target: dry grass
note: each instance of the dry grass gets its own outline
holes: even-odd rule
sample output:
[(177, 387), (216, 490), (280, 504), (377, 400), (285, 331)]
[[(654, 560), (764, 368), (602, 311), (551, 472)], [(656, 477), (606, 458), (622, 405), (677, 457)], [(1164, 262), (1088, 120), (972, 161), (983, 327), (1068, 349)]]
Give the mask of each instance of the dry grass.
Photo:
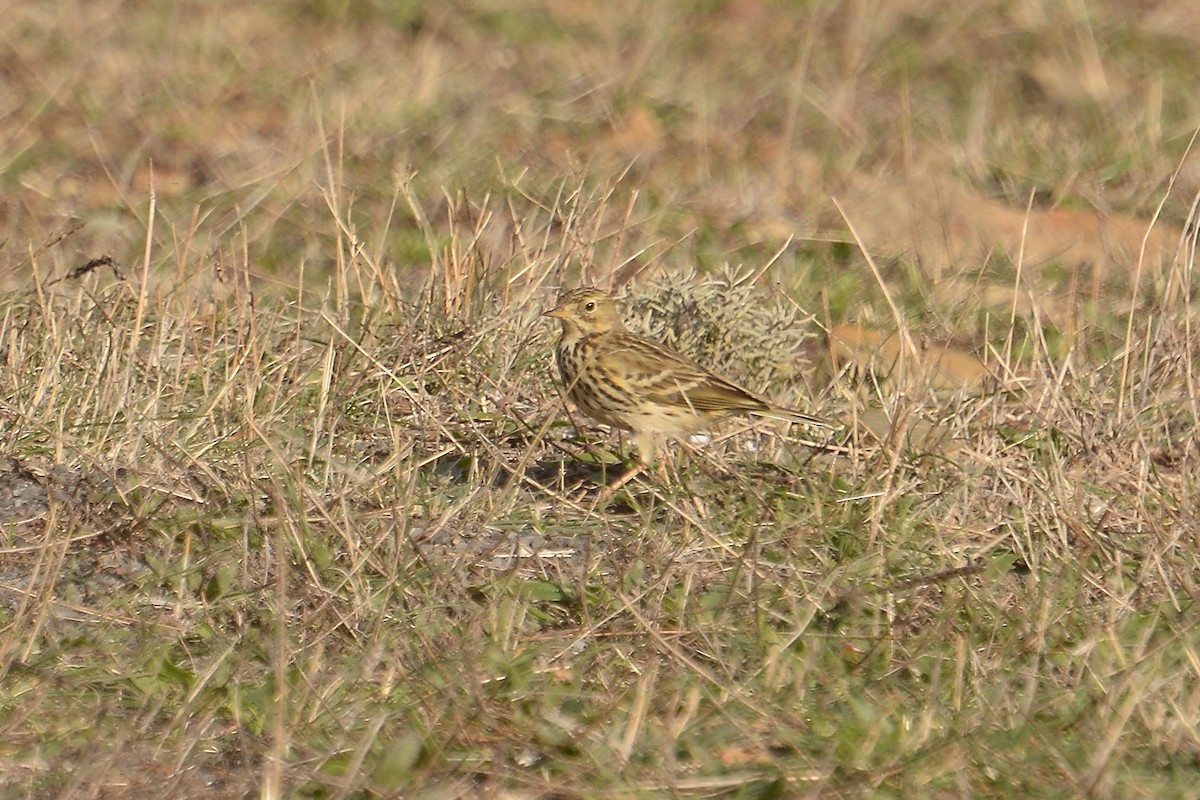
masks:
[[(0, 262), (8, 291), (0, 313), (0, 786), (9, 797), (582, 797), (655, 796), (1188, 797), (1200, 758), (1200, 637), (1197, 633), (1196, 362), (1191, 136), (1200, 114), (1193, 86), (1200, 33), (1185, 2), (1132, 13), (1120, 4), (1080, 3), (1052, 14), (1028, 4), (971, 3), (958, 9), (914, 0), (787, 11), (757, 1), (691, 6), (321, 3), (150, 9), (111, 3), (11, 7), (1, 130)], [(618, 286), (635, 322), (778, 399), (849, 423), (847, 434), (824, 451), (774, 423), (729, 422), (716, 438), (597, 508), (596, 485), (619, 469), (614, 436), (569, 425), (548, 371), (553, 329), (537, 318), (558, 285), (587, 280)], [(818, 333), (837, 324), (894, 330), (902, 360), (891, 370), (824, 368)], [(924, 378), (915, 352), (949, 340), (990, 377), (955, 394)], [(914, 215), (937, 223), (939, 242), (898, 241), (892, 223)], [(974, 197), (1005, 214), (955, 216)]]

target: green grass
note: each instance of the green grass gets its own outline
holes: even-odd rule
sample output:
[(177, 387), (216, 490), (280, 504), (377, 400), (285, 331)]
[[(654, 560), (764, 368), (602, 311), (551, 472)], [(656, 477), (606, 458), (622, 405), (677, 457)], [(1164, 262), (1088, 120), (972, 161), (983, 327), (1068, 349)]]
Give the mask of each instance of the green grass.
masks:
[[(7, 797), (1190, 797), (1200, 765), (1200, 636), (1196, 629), (1195, 382), (1191, 252), (1135, 254), (1149, 226), (1173, 248), (1191, 214), (1196, 45), (1183, 2), (1138, 15), (1095, 1), (1053, 13), (980, 1), (958, 9), (738, 3), (639, 7), (321, 3), (171, 11), (90, 4), (73, 17), (36, 4), (14, 8), (10, 98), (1, 116), (0, 299), (0, 795)], [(602, 508), (597, 483), (620, 475), (628, 446), (564, 410), (550, 373), (554, 327), (541, 318), (558, 285), (616, 283), (631, 323), (773, 397), (847, 424), (831, 441), (769, 422), (729, 421), (708, 444), (674, 448), (664, 474), (639, 477)], [(951, 393), (906, 362), (829, 364), (821, 330), (834, 325), (900, 333), (918, 349), (949, 341), (988, 374)], [(992, 210), (970, 223), (999, 230), (1028, 212), (1030, 253), (960, 233), (952, 206), (965, 197)], [(887, 222), (934, 218), (939, 242), (889, 239)], [(1094, 208), (1107, 213), (1096, 236), (1079, 224)], [(103, 254), (115, 263), (72, 274)]]

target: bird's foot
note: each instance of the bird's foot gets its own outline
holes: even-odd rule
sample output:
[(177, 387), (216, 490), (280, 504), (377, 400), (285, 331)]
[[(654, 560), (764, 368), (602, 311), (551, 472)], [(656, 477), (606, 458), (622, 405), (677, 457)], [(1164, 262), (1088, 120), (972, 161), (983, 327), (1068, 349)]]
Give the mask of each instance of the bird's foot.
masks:
[(597, 499), (597, 504), (602, 505), (607, 504), (617, 492), (627, 484), (634, 478), (643, 473), (645, 469), (644, 465), (639, 463), (629, 469), (612, 483), (606, 486), (600, 493)]

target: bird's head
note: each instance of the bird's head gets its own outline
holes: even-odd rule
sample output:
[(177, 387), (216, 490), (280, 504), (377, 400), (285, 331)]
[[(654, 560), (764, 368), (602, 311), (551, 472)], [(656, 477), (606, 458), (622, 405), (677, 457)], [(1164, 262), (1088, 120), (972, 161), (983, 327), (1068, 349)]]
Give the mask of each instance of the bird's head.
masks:
[(559, 319), (563, 327), (564, 336), (587, 336), (602, 333), (621, 328), (622, 324), (614, 299), (604, 292), (594, 288), (581, 288), (566, 292), (561, 295), (556, 306), (544, 315)]

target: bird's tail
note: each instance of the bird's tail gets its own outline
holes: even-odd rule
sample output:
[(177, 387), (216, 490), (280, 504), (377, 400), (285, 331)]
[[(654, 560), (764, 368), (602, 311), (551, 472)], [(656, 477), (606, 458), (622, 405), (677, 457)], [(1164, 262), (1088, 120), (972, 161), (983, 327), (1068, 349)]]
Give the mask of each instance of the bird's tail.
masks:
[(784, 407), (778, 406), (771, 406), (766, 409), (751, 411), (753, 415), (777, 419), (804, 424), (816, 427), (833, 430), (842, 429), (842, 425), (835, 424), (817, 417)]

